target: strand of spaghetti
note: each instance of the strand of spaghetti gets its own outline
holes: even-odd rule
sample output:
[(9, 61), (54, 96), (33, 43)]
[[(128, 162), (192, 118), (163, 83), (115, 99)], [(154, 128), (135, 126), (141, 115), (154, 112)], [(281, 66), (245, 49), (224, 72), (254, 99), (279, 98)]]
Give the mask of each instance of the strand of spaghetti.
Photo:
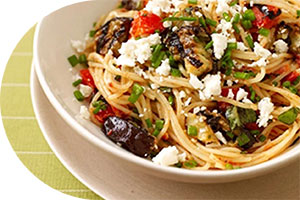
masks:
[(247, 51), (233, 50), (232, 53), (232, 58), (236, 59), (247, 60), (258, 60), (261, 58), (258, 56), (253, 52)]
[(247, 80), (245, 82), (246, 85), (250, 85), (261, 81), (264, 79), (266, 72), (266, 71), (265, 67), (261, 67), (260, 70), (261, 70), (260, 73), (257, 74), (255, 78)]
[(182, 115), (183, 110), (182, 109), (182, 103), (178, 90), (174, 89), (173, 92), (174, 95), (176, 100), (175, 103), (176, 101), (176, 115), (179, 123), (181, 127), (184, 127), (184, 121), (185, 123), (184, 116), (185, 115)]
[(160, 86), (168, 87), (173, 88), (185, 87), (193, 89), (193, 88), (189, 83), (188, 79), (182, 78), (166, 77), (158, 76), (154, 76), (150, 75), (149, 77), (151, 81)]
[(214, 99), (215, 100), (221, 102), (223, 102), (231, 104), (241, 108), (249, 109), (258, 110), (257, 105), (254, 104), (242, 103), (235, 100), (224, 97), (219, 96), (215, 96)]

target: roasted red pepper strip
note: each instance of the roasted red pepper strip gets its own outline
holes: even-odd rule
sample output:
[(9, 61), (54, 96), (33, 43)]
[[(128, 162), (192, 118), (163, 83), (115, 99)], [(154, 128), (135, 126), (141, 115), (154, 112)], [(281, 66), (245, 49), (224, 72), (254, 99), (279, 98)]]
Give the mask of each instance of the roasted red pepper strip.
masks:
[[(229, 92), (229, 89), (232, 89), (233, 95), (234, 93), (234, 98), (235, 98), (239, 89), (239, 88), (223, 88), (221, 94), (223, 97), (227, 97)], [(231, 104), (224, 102), (218, 102), (218, 109), (221, 111), (226, 112), (226, 111), (231, 105)]]
[(88, 69), (84, 69), (80, 70), (80, 75), (82, 79), (82, 84), (86, 85), (94, 89), (96, 88), (93, 78)]
[[(273, 27), (278, 24), (278, 20), (277, 16), (276, 18), (271, 20), (270, 18), (263, 13), (262, 13), (258, 7), (253, 7), (252, 9), (256, 17), (256, 19), (257, 20), (253, 21), (253, 25), (260, 28), (264, 27), (265, 28), (269, 29)], [(277, 10), (278, 12), (278, 7)]]
[(297, 71), (295, 71), (291, 73), (284, 79), (284, 81), (288, 81), (292, 82), (296, 80), (300, 75)]
[(95, 118), (101, 123), (103, 124), (106, 119), (111, 116), (115, 116), (115, 114), (112, 109), (110, 105), (107, 105), (106, 109), (104, 110), (100, 110), (96, 115), (95, 113)]
[(253, 123), (249, 123), (245, 124), (245, 128), (249, 130), (260, 130), (259, 126), (258, 128), (258, 123), (257, 125), (254, 121)]
[(132, 21), (131, 36), (135, 38), (140, 37), (144, 37), (154, 33), (156, 30), (163, 31), (164, 29), (162, 21), (162, 18), (152, 13), (150, 13), (146, 11), (140, 11), (138, 15), (138, 16), (135, 17), (133, 23)]

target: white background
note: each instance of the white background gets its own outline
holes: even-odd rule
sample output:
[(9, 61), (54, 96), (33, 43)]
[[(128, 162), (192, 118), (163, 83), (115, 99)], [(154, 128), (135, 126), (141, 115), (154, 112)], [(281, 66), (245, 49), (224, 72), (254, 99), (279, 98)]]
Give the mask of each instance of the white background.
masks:
[[(1, 2), (0, 19), (0, 81), (2, 82), (3, 73), (7, 62), (13, 50), (24, 34), (39, 20), (48, 13), (64, 5), (71, 4), (80, 0), (6, 0)], [(32, 174), (27, 169), (16, 156), (9, 143), (6, 136), (1, 119), (0, 126), (0, 199), (11, 200), (23, 199), (38, 200), (42, 199), (45, 200), (51, 199), (52, 200), (61, 199), (72, 200), (77, 199), (61, 193), (51, 188), (39, 180)]]

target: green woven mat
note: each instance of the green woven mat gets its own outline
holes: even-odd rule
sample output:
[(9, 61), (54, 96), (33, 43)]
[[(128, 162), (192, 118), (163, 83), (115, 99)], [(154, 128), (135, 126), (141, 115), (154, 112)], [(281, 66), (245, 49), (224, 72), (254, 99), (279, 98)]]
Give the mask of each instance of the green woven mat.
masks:
[(36, 120), (32, 105), (30, 94), (30, 75), (32, 59), (34, 27), (29, 30), (16, 47), (7, 65), (3, 79), (0, 98), (1, 100), (1, 112), (4, 126), (8, 138), (15, 152), (26, 167), (38, 178), (51, 187), (64, 193), (77, 197), (87, 199), (102, 199), (91, 191), (74, 177), (60, 162), (53, 153), (44, 138)]

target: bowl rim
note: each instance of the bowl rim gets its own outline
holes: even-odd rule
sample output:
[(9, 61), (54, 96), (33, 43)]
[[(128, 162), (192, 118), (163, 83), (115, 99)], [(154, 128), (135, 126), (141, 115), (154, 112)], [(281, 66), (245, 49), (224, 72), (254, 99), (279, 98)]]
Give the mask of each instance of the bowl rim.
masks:
[[(87, 0), (75, 3), (59, 8), (47, 15), (39, 21), (36, 27), (33, 43), (33, 61), (35, 69), (36, 74), (43, 90), (51, 104), (59, 114), (75, 131), (93, 144), (109, 153), (110, 153), (119, 158), (135, 164), (145, 168), (153, 170), (159, 172), (176, 175), (180, 174), (184, 176), (196, 178), (204, 178), (208, 179), (211, 178), (216, 179), (216, 177), (228, 177), (239, 176), (244, 175), (250, 173), (261, 173), (256, 175), (258, 175), (267, 173), (267, 171), (278, 169), (294, 161), (300, 157), (300, 144), (297, 145), (293, 151), (285, 152), (276, 157), (262, 163), (252, 166), (236, 170), (191, 170), (165, 166), (161, 166), (154, 163), (149, 160), (139, 157), (133, 154), (114, 147), (108, 144), (95, 136), (83, 126), (74, 119), (64, 108), (59, 102), (56, 98), (54, 94), (52, 93), (51, 88), (47, 82), (45, 77), (42, 71), (42, 66), (38, 58), (39, 45), (38, 44), (41, 27), (45, 18), (50, 17), (57, 12), (70, 7), (74, 5), (97, 1), (98, 0)], [(103, 132), (100, 130), (101, 134)]]

